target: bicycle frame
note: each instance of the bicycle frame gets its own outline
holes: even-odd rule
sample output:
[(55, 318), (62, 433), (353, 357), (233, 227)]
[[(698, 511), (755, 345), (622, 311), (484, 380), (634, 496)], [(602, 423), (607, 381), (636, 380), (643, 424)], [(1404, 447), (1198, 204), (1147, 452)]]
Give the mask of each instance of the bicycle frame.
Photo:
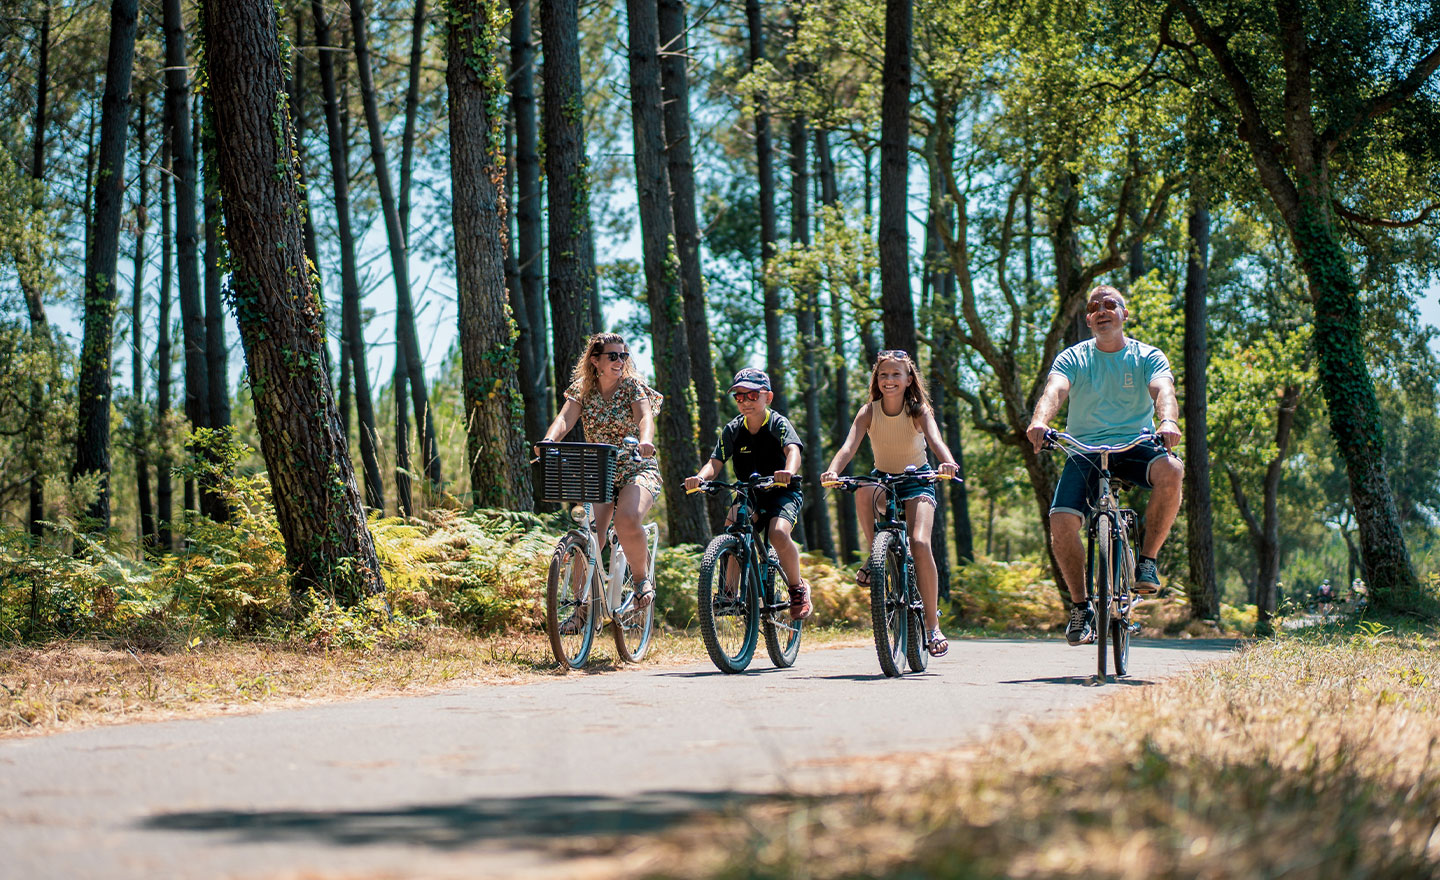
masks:
[[(606, 616), (613, 618), (627, 609), (619, 606), (620, 595), (623, 585), (623, 573), (626, 567), (626, 556), (612, 525), (607, 528), (606, 542), (611, 546), (611, 557), (608, 571), (599, 571), (602, 550), (592, 503), (587, 502), (583, 506), (584, 511), (580, 524), (588, 546), (587, 560), (586, 583), (599, 587)], [(659, 541), (658, 526), (654, 523), (647, 523), (642, 526), (645, 534), (649, 558), (646, 577), (653, 580)], [(591, 615), (590, 624), (597, 632), (603, 625), (604, 619), (599, 615)]]
[[(765, 582), (762, 564), (768, 564), (770, 546), (768, 537), (763, 524), (752, 522), (752, 510), (755, 504), (754, 493), (764, 487), (755, 483), (753, 479), (748, 481), (738, 481), (732, 484), (712, 480), (710, 485), (727, 487), (734, 493), (736, 506), (735, 518), (726, 528), (726, 533), (735, 536), (744, 549), (745, 567), (740, 576), (740, 585), (754, 584), (758, 594)], [(772, 601), (768, 603), (759, 603), (761, 615), (772, 614), (779, 610), (789, 608), (788, 598), (784, 603), (774, 602), (774, 597), (770, 597)], [(737, 601), (744, 601), (744, 589), (737, 590)]]

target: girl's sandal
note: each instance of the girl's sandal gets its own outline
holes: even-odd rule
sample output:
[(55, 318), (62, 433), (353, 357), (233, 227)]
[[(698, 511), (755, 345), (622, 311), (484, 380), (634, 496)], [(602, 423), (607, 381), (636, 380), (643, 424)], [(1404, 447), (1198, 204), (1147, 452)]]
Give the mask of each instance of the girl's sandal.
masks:
[(857, 585), (868, 588), (871, 582), (870, 572), (868, 566), (863, 566), (856, 572), (855, 579)]
[(945, 656), (948, 651), (948, 639), (937, 629), (932, 633), (930, 642), (928, 648), (929, 652), (932, 657), (940, 657)]

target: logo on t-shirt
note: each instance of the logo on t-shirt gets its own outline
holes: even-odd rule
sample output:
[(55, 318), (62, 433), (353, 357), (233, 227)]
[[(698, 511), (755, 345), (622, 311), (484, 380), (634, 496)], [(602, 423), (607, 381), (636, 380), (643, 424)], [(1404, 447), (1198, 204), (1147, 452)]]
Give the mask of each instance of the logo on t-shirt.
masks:
[(1133, 373), (1127, 371), (1124, 375), (1123, 382), (1123, 388), (1128, 389), (1133, 389), (1135, 386)]

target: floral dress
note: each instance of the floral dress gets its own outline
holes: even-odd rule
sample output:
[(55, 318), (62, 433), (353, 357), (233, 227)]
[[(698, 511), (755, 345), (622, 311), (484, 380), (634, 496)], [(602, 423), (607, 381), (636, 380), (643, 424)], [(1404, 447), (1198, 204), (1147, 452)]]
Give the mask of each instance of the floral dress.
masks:
[[(621, 379), (609, 400), (597, 392), (582, 400), (577, 384), (571, 385), (565, 393), (565, 397), (580, 404), (582, 428), (587, 442), (620, 446), (626, 436), (639, 437), (640, 429), (632, 407), (637, 400), (648, 398), (651, 403), (652, 413), (658, 411), (662, 396), (632, 375)], [(653, 498), (658, 498), (662, 484), (657, 458), (653, 456), (636, 461), (622, 454), (617, 461), (614, 487), (616, 496), (625, 485), (634, 484), (650, 492)]]

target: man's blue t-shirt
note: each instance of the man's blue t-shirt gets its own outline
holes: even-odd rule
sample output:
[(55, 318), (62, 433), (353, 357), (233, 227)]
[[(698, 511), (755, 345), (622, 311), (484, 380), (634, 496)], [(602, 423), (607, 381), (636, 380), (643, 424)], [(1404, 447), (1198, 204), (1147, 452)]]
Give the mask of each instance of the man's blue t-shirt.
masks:
[(1174, 378), (1167, 357), (1158, 348), (1127, 338), (1123, 348), (1116, 352), (1101, 352), (1092, 339), (1067, 348), (1056, 357), (1050, 372), (1064, 377), (1070, 381), (1067, 432), (1083, 442), (1095, 445), (1107, 445), (1127, 442), (1143, 431), (1153, 431), (1154, 402), (1147, 387), (1156, 377)]

